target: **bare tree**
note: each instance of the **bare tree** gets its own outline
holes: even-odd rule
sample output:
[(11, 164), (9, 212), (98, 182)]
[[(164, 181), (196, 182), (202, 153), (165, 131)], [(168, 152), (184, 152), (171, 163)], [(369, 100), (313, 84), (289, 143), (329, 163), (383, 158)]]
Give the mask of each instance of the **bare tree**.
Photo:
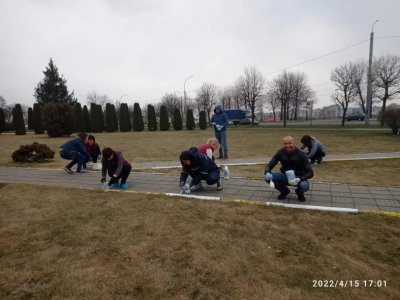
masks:
[(276, 111), (280, 104), (280, 99), (278, 94), (276, 94), (274, 90), (270, 90), (266, 95), (266, 106), (272, 110), (273, 116), (274, 121), (276, 121)]
[(262, 96), (265, 91), (265, 80), (261, 72), (256, 69), (255, 65), (250, 67), (244, 67), (244, 75), (240, 76), (236, 83), (236, 85), (242, 96), (245, 103), (250, 108), (252, 116), (252, 125), (254, 125), (255, 110), (258, 102), (259, 102)]
[(174, 111), (176, 108), (181, 109), (181, 102), (179, 98), (173, 93), (166, 93), (163, 97), (161, 103), (166, 107), (169, 117), (171, 120), (172, 123), (173, 121)]
[(244, 106), (244, 101), (240, 90), (238, 86), (235, 85), (232, 89), (232, 94), (233, 108), (238, 109), (239, 109)]
[(7, 104), (5, 98), (0, 95), (0, 108), (3, 109)]
[(108, 103), (112, 103), (112, 100), (105, 94), (106, 95), (101, 95), (96, 92), (97, 91), (91, 91), (93, 92), (89, 92), (86, 97), (87, 101), (87, 105), (89, 105), (92, 103), (94, 103), (102, 106), (102, 109), (105, 110), (105, 105)]
[(307, 83), (308, 79), (307, 75), (303, 72), (297, 72), (295, 75), (294, 89), (292, 105), (292, 115), (293, 115), (291, 119), (297, 120), (297, 116), (299, 109), (300, 106), (304, 103), (303, 100), (303, 94), (307, 88)]
[(331, 95), (331, 100), (341, 106), (343, 110), (342, 121), (342, 126), (344, 126), (345, 118), (349, 104), (355, 101), (357, 93), (356, 92), (356, 88), (354, 83), (354, 79), (357, 69), (354, 63), (349, 62), (344, 64), (339, 67), (334, 69), (331, 74), (331, 80), (336, 87), (336, 91)]
[(195, 101), (197, 102), (197, 106), (199, 110), (199, 111), (204, 110), (207, 114), (209, 123), (210, 121), (210, 114), (213, 107), (215, 106), (217, 97), (217, 88), (214, 84), (210, 83), (203, 83), (201, 87), (196, 91), (196, 96)]
[(230, 87), (229, 87), (221, 90), (219, 96), (219, 101), (224, 109), (225, 110), (231, 110), (234, 105), (234, 99), (233, 101), (232, 90), (234, 90)]
[(294, 72), (288, 72), (285, 70), (275, 78), (273, 80), (270, 84), (270, 90), (279, 98), (280, 102), (281, 119), (283, 119), (284, 123), (285, 127), (287, 122), (288, 116), (288, 112), (289, 102), (292, 98), (295, 91), (295, 87), (296, 77)]
[[(382, 116), (386, 109), (386, 101), (395, 99), (400, 93), (400, 57), (396, 55), (387, 54), (386, 56), (382, 56), (378, 59), (374, 61), (373, 74), (374, 79), (373, 84), (377, 89), (376, 94), (377, 98), (382, 101)], [(381, 126), (385, 125), (383, 117), (381, 120)]]

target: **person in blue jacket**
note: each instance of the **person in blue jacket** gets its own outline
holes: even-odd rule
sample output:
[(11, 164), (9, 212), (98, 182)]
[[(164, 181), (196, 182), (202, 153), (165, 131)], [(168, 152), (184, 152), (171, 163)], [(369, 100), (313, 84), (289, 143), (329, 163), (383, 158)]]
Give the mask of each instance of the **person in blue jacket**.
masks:
[(229, 120), (227, 116), (223, 111), (221, 105), (216, 105), (214, 110), (214, 114), (211, 119), (211, 125), (214, 125), (215, 135), (219, 142), (222, 147), (220, 147), (219, 152), (219, 157), (216, 159), (228, 159), (228, 155), (227, 138), (226, 128), (229, 123)]
[(190, 190), (195, 191), (202, 190), (203, 188), (201, 183), (202, 179), (206, 181), (207, 185), (212, 185), (217, 184), (217, 190), (222, 190), (222, 181), (220, 177), (220, 169), (209, 156), (199, 153), (197, 147), (193, 147), (188, 150), (182, 152), (180, 156), (180, 160), (182, 165), (182, 170), (180, 178), (180, 187), (182, 188), (185, 186), (188, 176), (192, 176), (192, 180), (190, 183)]
[(67, 160), (72, 160), (68, 165), (63, 168), (67, 173), (73, 174), (75, 173), (70, 169), (76, 164), (78, 164), (76, 174), (85, 173), (81, 171), (85, 158), (91, 162), (92, 158), (85, 148), (85, 144), (88, 136), (86, 133), (78, 133), (78, 137), (67, 142), (63, 144), (60, 148), (61, 148), (60, 153), (60, 157)]

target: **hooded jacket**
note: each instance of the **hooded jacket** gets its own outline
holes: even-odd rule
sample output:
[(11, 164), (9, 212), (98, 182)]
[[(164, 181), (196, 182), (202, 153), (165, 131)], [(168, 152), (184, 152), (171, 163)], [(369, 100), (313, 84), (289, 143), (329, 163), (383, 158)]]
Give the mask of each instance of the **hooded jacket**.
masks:
[[(216, 105), (214, 111), (215, 114), (212, 116), (210, 124), (215, 123), (216, 123), (216, 125), (219, 125), (224, 127), (220, 130), (218, 130), (216, 126), (214, 126), (215, 133), (216, 132), (226, 131), (226, 127), (229, 123), (229, 119), (225, 113), (223, 112), (222, 107), (221, 105)], [(220, 111), (218, 114), (216, 111), (218, 108)]]
[(190, 175), (193, 179), (190, 185), (196, 185), (202, 180), (208, 177), (212, 177), (213, 179), (218, 180), (219, 174), (220, 173), (219, 168), (214, 162), (213, 160), (206, 155), (199, 153), (197, 147), (193, 147), (186, 151), (190, 156), (192, 158), (190, 159), (191, 163), (190, 166), (187, 166), (187, 172), (183, 169), (180, 178), (180, 182), (186, 182), (188, 175)]
[(86, 151), (85, 146), (85, 141), (81, 138), (78, 137), (78, 138), (73, 139), (63, 144), (60, 148), (70, 155), (71, 156), (75, 156), (79, 153), (86, 157), (86, 158), (91, 159), (91, 158), (90, 154)]

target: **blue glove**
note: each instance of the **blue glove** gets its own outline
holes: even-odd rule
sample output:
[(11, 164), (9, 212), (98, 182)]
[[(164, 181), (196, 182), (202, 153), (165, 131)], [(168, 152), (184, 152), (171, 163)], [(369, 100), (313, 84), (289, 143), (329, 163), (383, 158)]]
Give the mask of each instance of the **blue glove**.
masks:
[(98, 158), (99, 161), (101, 159), (101, 155), (99, 155)]
[(219, 131), (224, 127), (222, 126), (218, 125), (216, 126)]
[(216, 123), (214, 122), (210, 124), (216, 126)]
[(272, 174), (268, 172), (267, 174), (266, 172), (265, 179), (266, 180), (268, 181), (273, 180), (273, 178)]

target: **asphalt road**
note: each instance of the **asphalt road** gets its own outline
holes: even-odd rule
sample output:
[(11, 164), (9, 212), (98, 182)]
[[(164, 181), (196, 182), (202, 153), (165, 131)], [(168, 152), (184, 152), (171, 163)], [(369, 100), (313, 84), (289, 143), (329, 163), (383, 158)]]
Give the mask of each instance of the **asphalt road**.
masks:
[[(341, 119), (335, 119), (331, 120), (313, 120), (312, 123), (314, 125), (341, 125)], [(311, 121), (287, 121), (287, 125), (309, 125)], [(261, 122), (260, 125), (283, 125), (283, 121), (278, 121), (280, 122)], [(364, 125), (366, 121), (346, 121), (346, 124), (359, 125)], [(371, 119), (370, 121), (370, 125), (379, 125), (380, 123), (375, 119)]]

